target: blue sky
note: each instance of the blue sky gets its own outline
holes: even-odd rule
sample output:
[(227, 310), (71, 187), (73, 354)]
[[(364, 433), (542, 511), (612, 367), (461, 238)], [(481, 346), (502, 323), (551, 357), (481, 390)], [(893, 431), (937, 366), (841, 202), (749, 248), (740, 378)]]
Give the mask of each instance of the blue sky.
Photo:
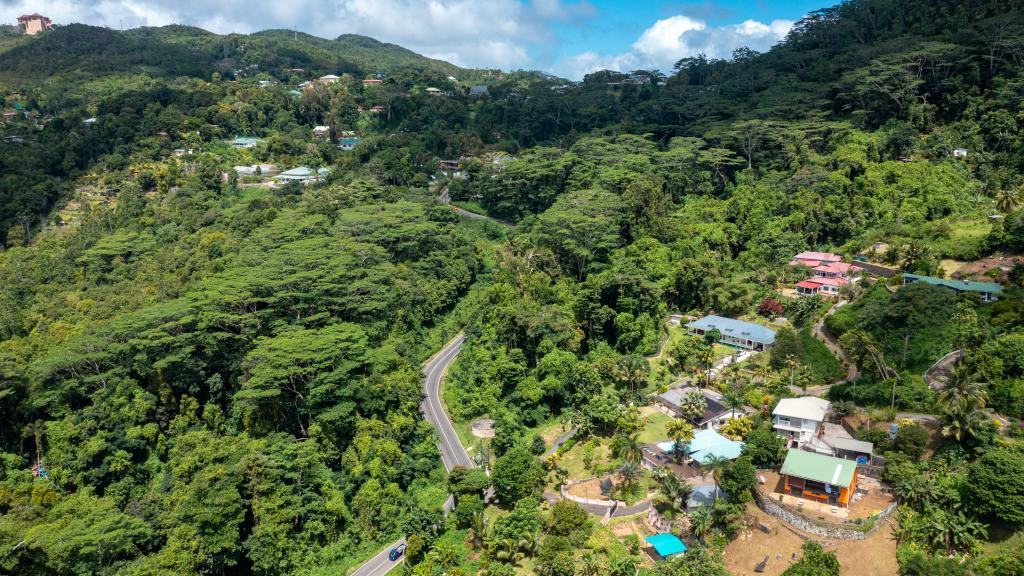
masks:
[(738, 0), (658, 1), (632, 2), (624, 0), (325, 0), (138, 0), (0, 0), (0, 21), (13, 23), (21, 13), (39, 12), (53, 19), (56, 24), (79, 22), (113, 27), (155, 26), (176, 23), (195, 25), (220, 33), (237, 32), (247, 33), (269, 28), (294, 28), (330, 39), (342, 33), (358, 33), (398, 44), (429, 56), (441, 58), (463, 66), (508, 69), (539, 69), (576, 79), (595, 69), (670, 68), (677, 59), (703, 52), (710, 57), (727, 57), (735, 47), (744, 45), (762, 52), (780, 40), (792, 24), (810, 11), (835, 3), (839, 0), (742, 1)]

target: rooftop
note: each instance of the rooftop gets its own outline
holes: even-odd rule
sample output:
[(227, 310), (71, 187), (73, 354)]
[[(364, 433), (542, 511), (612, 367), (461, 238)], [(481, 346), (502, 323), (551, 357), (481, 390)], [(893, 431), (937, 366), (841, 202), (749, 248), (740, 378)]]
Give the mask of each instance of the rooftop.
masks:
[(711, 315), (685, 325), (687, 328), (705, 330), (717, 329), (724, 335), (750, 340), (768, 345), (775, 341), (775, 331), (759, 324), (717, 316)]
[(795, 398), (785, 398), (779, 401), (776, 407), (773, 411), (773, 415), (798, 418), (811, 420), (819, 422), (823, 421), (830, 407), (830, 402), (821, 398), (810, 396)]
[(963, 291), (998, 294), (1002, 293), (1001, 285), (994, 282), (978, 282), (966, 280), (950, 279), (904, 273), (903, 275), (904, 281), (918, 281), (933, 285), (946, 287), (958, 291)]
[(852, 484), (857, 464), (852, 461), (800, 450), (790, 449), (780, 471), (781, 474), (792, 476), (840, 487), (848, 487)]
[[(686, 452), (689, 457), (703, 464), (710, 460), (712, 456), (729, 459), (734, 459), (740, 456), (744, 443), (727, 438), (713, 430), (698, 430), (691, 441), (686, 446)], [(674, 448), (674, 441), (657, 443), (657, 447), (669, 454)]]
[(657, 553), (662, 557), (665, 558), (686, 552), (687, 548), (683, 542), (676, 536), (670, 533), (660, 533), (645, 538), (645, 541), (652, 545)]
[(688, 387), (670, 389), (658, 396), (663, 402), (678, 407), (682, 405), (684, 397), (692, 391), (697, 391), (703, 395), (706, 400), (706, 407), (704, 412), (698, 420), (697, 424), (701, 424), (726, 412), (726, 407), (704, 391), (696, 388)]
[(805, 251), (798, 254), (794, 257), (794, 260), (807, 260), (825, 262), (842, 262), (842, 257), (836, 254), (825, 252)]

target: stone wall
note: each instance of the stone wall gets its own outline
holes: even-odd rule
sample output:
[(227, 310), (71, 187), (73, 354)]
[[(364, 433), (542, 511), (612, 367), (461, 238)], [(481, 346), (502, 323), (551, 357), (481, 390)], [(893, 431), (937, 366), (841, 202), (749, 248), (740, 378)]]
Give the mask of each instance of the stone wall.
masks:
[(822, 522), (808, 517), (772, 498), (770, 494), (757, 487), (754, 492), (756, 502), (760, 508), (770, 515), (780, 518), (799, 530), (825, 538), (844, 540), (864, 540), (878, 528), (881, 521), (895, 510), (897, 503), (893, 503), (879, 514), (866, 520), (860, 525), (849, 522), (841, 524)]

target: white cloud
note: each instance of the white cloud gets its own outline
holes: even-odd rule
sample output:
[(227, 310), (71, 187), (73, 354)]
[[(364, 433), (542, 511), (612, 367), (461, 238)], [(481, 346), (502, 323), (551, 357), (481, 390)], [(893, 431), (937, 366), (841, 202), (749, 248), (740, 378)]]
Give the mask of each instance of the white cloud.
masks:
[(238, 32), (247, 33), (270, 28), (294, 28), (326, 38), (333, 38), (344, 33), (364, 34), (386, 42), (392, 42), (432, 57), (442, 58), (463, 66), (509, 68), (530, 66), (528, 47), (532, 44), (555, 41), (551, 27), (554, 22), (575, 22), (592, 17), (596, 10), (585, 0), (533, 0), (525, 3), (520, 0), (305, 0), (221, 0), (216, 3), (200, 0), (0, 0), (0, 21), (13, 23), (18, 15), (28, 12), (39, 12), (50, 17), (58, 24), (80, 22), (112, 27), (159, 26), (174, 23), (194, 25), (219, 33)]
[(710, 27), (706, 22), (682, 15), (675, 15), (658, 21), (644, 31), (632, 45), (630, 51), (618, 54), (604, 55), (593, 52), (585, 52), (568, 57), (559, 64), (558, 72), (572, 78), (579, 78), (590, 72), (603, 69), (626, 71), (642, 68), (668, 70), (681, 58), (695, 56), (702, 53), (709, 58), (729, 58), (735, 48), (745, 46), (758, 51), (765, 51), (785, 37), (794, 22), (787, 20), (776, 20), (767, 24), (752, 20), (747, 20), (738, 24)]

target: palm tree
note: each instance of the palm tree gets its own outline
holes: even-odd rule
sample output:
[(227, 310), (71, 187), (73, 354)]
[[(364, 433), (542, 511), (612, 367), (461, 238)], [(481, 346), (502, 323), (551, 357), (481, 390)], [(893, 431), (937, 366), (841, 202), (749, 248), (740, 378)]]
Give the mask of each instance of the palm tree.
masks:
[(453, 545), (446, 541), (442, 540), (437, 540), (430, 553), (436, 563), (445, 570), (453, 568), (459, 564), (458, 554)]
[(745, 403), (745, 386), (741, 385), (737, 387), (731, 387), (723, 392), (724, 406), (731, 410), (731, 417), (736, 418), (736, 409), (742, 409)]
[(482, 548), (485, 542), (487, 526), (487, 522), (483, 511), (473, 512), (471, 519), (469, 534), (469, 541), (472, 548)]
[(962, 442), (967, 439), (979, 437), (983, 428), (989, 423), (988, 412), (979, 409), (966, 411), (958, 408), (946, 412), (946, 424), (942, 430), (943, 435), (954, 438), (958, 442)]
[(689, 514), (691, 530), (695, 536), (703, 543), (710, 532), (713, 525), (713, 518), (709, 508), (703, 506)]
[(675, 511), (680, 512), (684, 510), (687, 502), (694, 488), (688, 483), (679, 479), (676, 475), (670, 472), (666, 472), (658, 475), (658, 486), (662, 496), (666, 503)]
[(627, 464), (639, 465), (642, 458), (641, 444), (635, 434), (625, 435), (621, 434), (614, 440), (614, 447), (615, 455)]
[(715, 498), (717, 501), (718, 491), (718, 486), (723, 475), (730, 462), (728, 458), (712, 454), (707, 456), (701, 465), (705, 474), (711, 472), (715, 487)]
[(1019, 188), (1009, 188), (999, 190), (995, 196), (996, 208), (1005, 213), (1009, 213), (1021, 207), (1024, 202), (1024, 196)]
[(494, 551), (494, 558), (501, 561), (511, 564), (517, 564), (524, 556), (519, 550), (518, 542), (513, 539), (503, 539), (498, 544), (497, 550)]
[(681, 463), (685, 453), (684, 446), (690, 443), (694, 436), (694, 430), (692, 425), (684, 419), (672, 419), (666, 426), (666, 431), (673, 441), (673, 458), (677, 463)]
[(961, 364), (956, 367), (952, 377), (939, 394), (940, 401), (949, 409), (959, 409), (963, 411), (970, 411), (984, 407), (987, 399), (987, 384), (975, 380), (974, 375), (967, 366)]
[(622, 481), (622, 488), (626, 489), (634, 485), (637, 480), (643, 476), (643, 469), (638, 464), (628, 463), (628, 462), (619, 467), (619, 474)]

